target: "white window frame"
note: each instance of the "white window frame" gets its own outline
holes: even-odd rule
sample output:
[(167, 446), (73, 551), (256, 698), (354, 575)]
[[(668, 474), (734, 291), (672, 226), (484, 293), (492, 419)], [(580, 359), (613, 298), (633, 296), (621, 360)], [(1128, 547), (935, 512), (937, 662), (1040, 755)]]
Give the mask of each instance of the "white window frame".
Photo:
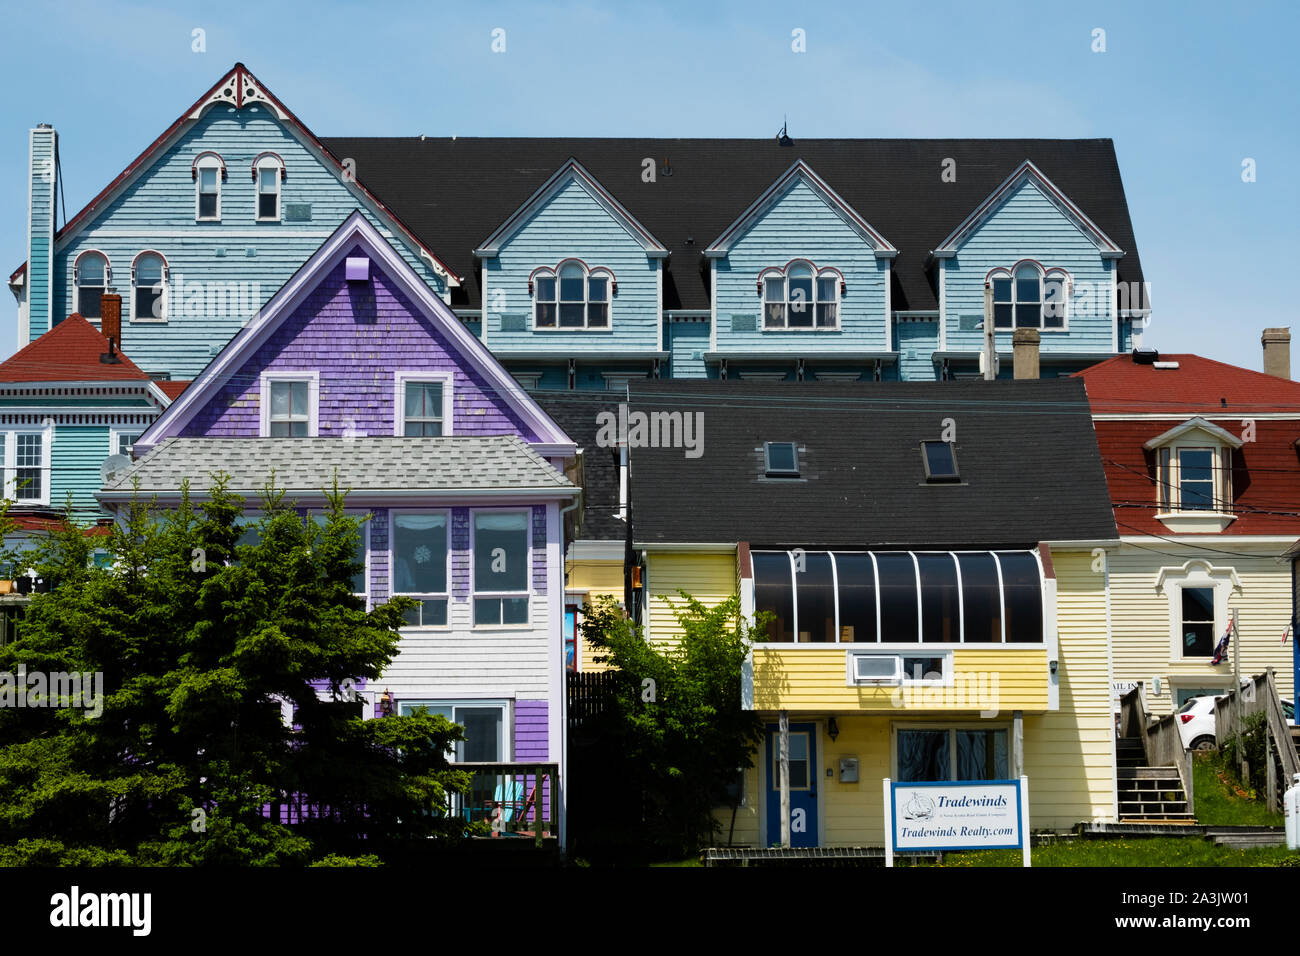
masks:
[[(199, 155), (193, 165), (194, 172), (195, 198), (194, 217), (196, 222), (219, 222), (222, 218), (223, 183), (226, 177), (226, 168), (223, 160), (218, 154), (210, 152)], [(203, 171), (214, 170), (216, 182), (216, 214), (212, 216), (201, 216), (201, 202)]]
[[(1016, 272), (1025, 267), (1033, 268), (1038, 274), (1039, 298), (1035, 301), (1039, 308), (1039, 322), (1037, 326), (1027, 326), (1023, 328), (1034, 328), (1043, 333), (1069, 332), (1070, 310), (1073, 281), (1069, 271), (1059, 267), (1045, 267), (1037, 260), (1021, 259), (1009, 267), (996, 267), (985, 276), (991, 290), (994, 279), (1010, 280), (1011, 286), (1011, 298), (1009, 303), (1001, 302), (993, 297), (995, 333), (1012, 332), (1021, 327), (1016, 324), (1016, 308), (1019, 303)], [(1061, 295), (1059, 301), (1062, 312), (1060, 326), (1047, 327), (1045, 313), (1050, 301), (1047, 297), (1047, 283), (1051, 279), (1060, 281)], [(1012, 313), (1010, 326), (996, 326), (996, 308), (998, 304), (1010, 305)]]
[(148, 426), (144, 425), (131, 428), (121, 427), (110, 427), (109, 436), (109, 455), (120, 454), (131, 454), (128, 452), (119, 452), (120, 438), (129, 435), (135, 435), (137, 439), (147, 430)]
[[(1234, 514), (1233, 507), (1230, 457), (1232, 449), (1222, 444), (1203, 439), (1197, 441), (1175, 442), (1156, 448), (1157, 481), (1156, 487), (1158, 515), (1203, 515), (1209, 517)], [(1209, 451), (1212, 455), (1211, 467), (1213, 507), (1206, 509), (1188, 509), (1183, 507), (1181, 483), (1181, 451)], [(1164, 489), (1168, 487), (1168, 509), (1164, 507)], [(1168, 464), (1164, 460), (1167, 454)]]
[[(519, 630), (535, 627), (534, 612), (532, 607), (534, 543), (533, 538), (533, 519), (531, 506), (520, 507), (472, 508), (469, 515), (469, 602), (471, 627), (477, 630), (496, 629)], [(525, 591), (520, 592), (478, 592), (475, 585), (476, 519), (477, 514), (515, 514), (524, 513), (527, 541)], [(480, 624), (475, 621), (475, 602), (477, 598), (496, 599), (523, 599), (527, 602), (528, 620), (522, 623), (508, 623)]]
[[(898, 732), (913, 730), (942, 730), (949, 733), (949, 779), (945, 782), (960, 783), (956, 776), (957, 749), (955, 742), (956, 731), (966, 730), (1003, 731), (1007, 733), (1007, 750), (1008, 774), (1013, 775), (1015, 771), (1014, 733), (1011, 721), (982, 720), (977, 722), (967, 721), (925, 721), (919, 722), (901, 721), (891, 724), (891, 747), (890, 758), (891, 779), (899, 780), (898, 758), (899, 752)], [(979, 781), (964, 781), (974, 783)]]
[[(388, 583), (389, 597), (404, 596), (419, 600), (447, 600), (447, 623), (443, 625), (422, 624), (416, 625), (403, 622), (402, 629), (446, 631), (452, 627), (452, 553), (452, 513), (450, 509), (390, 509), (388, 530), (389, 534), (388, 561), (389, 578)], [(443, 593), (396, 591), (396, 562), (397, 554), (395, 544), (397, 518), (405, 515), (444, 515), (447, 522), (447, 540), (445, 578), (447, 590)]]
[[(952, 649), (947, 649), (945, 645), (938, 645), (939, 649), (931, 652), (927, 649), (937, 645), (917, 644), (907, 649), (881, 650), (878, 645), (868, 650), (847, 650), (846, 686), (921, 686), (952, 687), (954, 679), (954, 657)], [(904, 660), (909, 657), (942, 658), (942, 670), (937, 678), (919, 677), (905, 669)], [(862, 678), (857, 675), (857, 660), (863, 658), (891, 660), (895, 663), (892, 673), (888, 676)]]
[[(129, 322), (133, 324), (163, 324), (167, 322), (170, 314), (170, 287), (169, 276), (170, 268), (167, 258), (155, 249), (146, 249), (137, 254), (132, 261), (131, 272), (131, 292), (129, 304)], [(162, 262), (162, 288), (159, 300), (162, 304), (161, 316), (137, 317), (136, 296), (140, 287), (137, 278), (138, 262), (147, 255), (157, 256)]]
[[(1201, 564), (1164, 579), (1164, 588), (1169, 598), (1169, 620), (1170, 662), (1202, 663), (1208, 666), (1213, 654), (1213, 649), (1222, 637), (1230, 619), (1229, 603), (1233, 585), (1231, 575), (1210, 571)], [(1182, 593), (1183, 588), (1211, 588), (1214, 594), (1214, 617), (1210, 655), (1184, 655)]]
[[(271, 153), (264, 153), (255, 158), (253, 166), (253, 208), (254, 220), (258, 222), (281, 222), (283, 215), (283, 185), (286, 175), (284, 162), (278, 155)], [(261, 216), (261, 185), (262, 171), (266, 169), (273, 169), (277, 171), (275, 178), (276, 214), (272, 217)]]
[(111, 261), (105, 252), (98, 249), (86, 249), (79, 253), (75, 259), (72, 272), (73, 286), (73, 302), (75, 306), (71, 311), (77, 312), (93, 325), (99, 326), (102, 318), (102, 313), (97, 316), (88, 316), (81, 312), (81, 291), (82, 287), (81, 266), (83, 259), (90, 256), (96, 256), (102, 259), (105, 267), (104, 276), (104, 282), (102, 286), (93, 286), (89, 288), (100, 288), (102, 296), (112, 284), (112, 272)]
[(394, 420), (393, 431), (394, 437), (404, 437), (405, 425), (405, 388), (407, 383), (439, 383), (442, 387), (442, 438), (454, 435), (453, 417), (454, 401), (454, 373), (450, 372), (413, 370), (397, 370), (394, 375)]
[(265, 371), (261, 374), (260, 387), (260, 437), (270, 437), (271, 415), (270, 409), (272, 383), (281, 382), (308, 382), (308, 433), (306, 437), (318, 437), (319, 377), (319, 370), (306, 370), (302, 371)]
[[(435, 708), (452, 708), (451, 722), (455, 723), (455, 713), (457, 707), (474, 708), (495, 708), (502, 711), (500, 747), (501, 759), (495, 762), (509, 763), (514, 761), (514, 724), (511, 704), (511, 700), (498, 698), (480, 700), (470, 699), (437, 699), (416, 698), (396, 700), (395, 712), (401, 716), (406, 716), (416, 708), (425, 707), (431, 710)], [(448, 755), (449, 762), (457, 763), (454, 748)]]
[[(372, 509), (362, 509), (344, 508), (344, 515), (360, 519), (360, 533), (364, 567), (363, 578), (364, 592), (352, 592), (354, 596), (364, 599), (367, 611), (371, 609), (371, 594), (372, 590), (371, 569), (370, 527), (373, 519)], [(309, 509), (307, 520), (315, 520), (322, 530), (328, 517), (328, 512), (318, 509)]]
[[(533, 331), (550, 332), (608, 332), (614, 328), (614, 300), (618, 283), (611, 269), (603, 266), (591, 267), (584, 261), (575, 257), (570, 257), (559, 261), (555, 267), (540, 267), (530, 275), (532, 324)], [(579, 326), (561, 326), (560, 306), (566, 301), (561, 298), (560, 271), (570, 265), (577, 265), (583, 272), (583, 324)], [(546, 301), (555, 305), (555, 325), (538, 325), (538, 305), (544, 301), (538, 298), (540, 279), (554, 280), (555, 286), (555, 299)], [(590, 325), (590, 308), (594, 301), (590, 297), (590, 283), (595, 277), (606, 280), (606, 299), (595, 300), (595, 304), (603, 304), (606, 308), (605, 325)]]
[[(51, 460), (53, 436), (53, 426), (17, 428), (3, 432), (3, 475), (4, 497), (10, 500), (15, 508), (42, 506), (49, 507), (51, 499), (50, 479), (51, 475)], [(42, 493), (39, 497), (29, 498), (17, 498), (17, 448), (19, 435), (39, 435), (42, 440), (40, 469)]]
[[(844, 284), (843, 274), (834, 267), (818, 267), (809, 259), (793, 259), (783, 267), (770, 267), (759, 273), (758, 292), (761, 302), (761, 332), (841, 332), (842, 295)], [(813, 298), (802, 304), (812, 312), (812, 324), (805, 326), (791, 326), (789, 320), (792, 304), (790, 297), (790, 271), (796, 268), (805, 268), (811, 271)], [(832, 325), (817, 325), (817, 307), (822, 305), (835, 305), (835, 319)], [(783, 305), (783, 325), (769, 324), (768, 305)], [(818, 294), (821, 281), (831, 279), (835, 293), (833, 300), (822, 300)], [(767, 295), (769, 279), (782, 282), (782, 298), (769, 300)]]

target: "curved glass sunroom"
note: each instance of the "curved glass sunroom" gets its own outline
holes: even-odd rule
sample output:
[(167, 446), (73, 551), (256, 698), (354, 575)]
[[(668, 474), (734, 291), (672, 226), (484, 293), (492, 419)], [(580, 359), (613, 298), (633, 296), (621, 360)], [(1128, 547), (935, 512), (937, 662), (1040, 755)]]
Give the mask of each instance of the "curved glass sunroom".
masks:
[(753, 551), (755, 611), (775, 614), (766, 639), (774, 643), (829, 643), (938, 644), (1043, 643), (1043, 573), (1034, 551), (834, 552)]

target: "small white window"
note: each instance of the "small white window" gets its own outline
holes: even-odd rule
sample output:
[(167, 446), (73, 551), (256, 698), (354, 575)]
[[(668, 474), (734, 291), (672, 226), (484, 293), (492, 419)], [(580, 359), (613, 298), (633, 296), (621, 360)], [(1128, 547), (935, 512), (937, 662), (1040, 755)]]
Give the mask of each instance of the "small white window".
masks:
[(154, 252), (145, 252), (136, 257), (132, 271), (133, 302), (131, 316), (133, 321), (167, 321), (167, 287), (168, 269), (162, 256)]
[(119, 454), (132, 457), (134, 444), (144, 432), (140, 431), (131, 431), (115, 429), (110, 429), (110, 447), (109, 454)]
[(410, 371), (398, 371), (395, 375), (394, 416), (394, 437), (439, 437), (453, 435), (452, 411), (454, 407), (452, 390), (454, 377), (449, 373)]
[(285, 176), (284, 164), (278, 155), (268, 153), (259, 155), (254, 161), (253, 176), (255, 187), (256, 217), (257, 221), (281, 221), (281, 186)]
[(318, 435), (318, 372), (269, 372), (263, 374), (261, 383), (262, 437), (314, 437)]
[(4, 494), (19, 506), (29, 505), (48, 505), (50, 501), (50, 462), (52, 430), (5, 432), (0, 447), (0, 452), (3, 456), (0, 466), (3, 470)]
[(92, 321), (98, 321), (101, 317), (101, 300), (109, 285), (111, 278), (110, 268), (106, 257), (97, 251), (88, 251), (79, 255), (74, 266), (74, 283), (76, 294), (77, 311), (85, 318)]
[(1231, 449), (1211, 446), (1168, 446), (1158, 449), (1160, 510), (1169, 513), (1202, 511), (1227, 514), (1232, 512), (1231, 469)]
[(221, 217), (221, 198), (222, 184), (226, 176), (225, 164), (217, 153), (208, 152), (200, 155), (194, 162), (193, 171), (196, 192), (195, 221), (219, 221)]

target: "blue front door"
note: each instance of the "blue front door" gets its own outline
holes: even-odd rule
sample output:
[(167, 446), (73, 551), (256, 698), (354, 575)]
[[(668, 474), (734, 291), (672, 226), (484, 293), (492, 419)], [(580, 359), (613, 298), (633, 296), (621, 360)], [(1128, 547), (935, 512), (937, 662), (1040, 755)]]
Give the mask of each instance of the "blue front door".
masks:
[[(817, 726), (811, 723), (791, 723), (789, 729), (790, 842), (792, 847), (812, 847), (818, 845), (817, 790), (819, 764), (816, 758)], [(768, 724), (766, 740), (766, 821), (768, 846), (779, 843), (781, 836), (779, 774), (780, 734), (776, 724)]]

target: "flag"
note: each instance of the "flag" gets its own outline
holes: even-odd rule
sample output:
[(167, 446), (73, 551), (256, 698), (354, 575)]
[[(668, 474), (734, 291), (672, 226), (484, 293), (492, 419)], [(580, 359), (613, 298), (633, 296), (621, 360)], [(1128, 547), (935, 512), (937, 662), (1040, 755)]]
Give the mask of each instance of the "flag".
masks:
[(1213, 656), (1210, 662), (1213, 665), (1219, 665), (1227, 656), (1232, 628), (1231, 622), (1226, 629), (1224, 634), (1216, 646)]
[(1288, 623), (1287, 627), (1284, 631), (1281, 644), (1285, 644), (1291, 632), (1292, 624)]

